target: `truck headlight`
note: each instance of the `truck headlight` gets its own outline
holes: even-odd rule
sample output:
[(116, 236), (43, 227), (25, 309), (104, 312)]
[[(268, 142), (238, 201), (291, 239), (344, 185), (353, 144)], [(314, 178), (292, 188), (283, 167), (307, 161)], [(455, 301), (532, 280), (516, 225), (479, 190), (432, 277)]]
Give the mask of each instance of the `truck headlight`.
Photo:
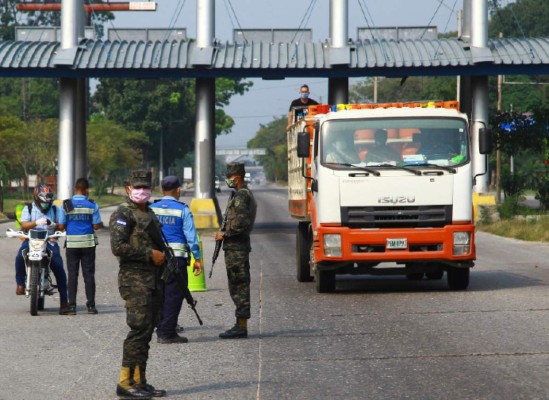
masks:
[(470, 232), (453, 232), (453, 255), (464, 255), (470, 253)]
[(342, 253), (341, 248), (341, 234), (327, 234), (323, 236), (324, 254), (327, 256), (341, 257)]

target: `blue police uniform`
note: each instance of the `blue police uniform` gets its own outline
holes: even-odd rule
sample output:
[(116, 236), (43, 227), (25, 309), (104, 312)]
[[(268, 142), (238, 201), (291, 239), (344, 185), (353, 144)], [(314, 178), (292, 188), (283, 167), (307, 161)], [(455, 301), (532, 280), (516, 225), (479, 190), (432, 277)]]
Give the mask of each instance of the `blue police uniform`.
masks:
[[(60, 296), (60, 301), (63, 305), (67, 303), (67, 278), (64, 269), (59, 247), (57, 240), (53, 241), (49, 240), (47, 244), (48, 249), (50, 249), (52, 253), (50, 268), (54, 275), (56, 280), (57, 286)], [(29, 206), (25, 206), (22, 211), (21, 218), (21, 222), (30, 222), (45, 218), (57, 223), (59, 223), (60, 210), (53, 204), (45, 214), (36, 203), (32, 203), (32, 210), (29, 211)], [(28, 249), (29, 244), (28, 240), (24, 240), (19, 250), (15, 260), (16, 276), (16, 284), (24, 287), (25, 283), (26, 272), (24, 259), (22, 254), (23, 250)], [(48, 230), (50, 235), (55, 233), (56, 227), (50, 227), (47, 225), (38, 225), (32, 229), (44, 230)]]
[[(182, 277), (187, 281), (187, 260), (190, 258), (189, 249), (196, 260), (200, 260), (200, 248), (192, 214), (188, 206), (171, 196), (164, 196), (161, 200), (154, 203), (150, 206), (157, 217), (162, 224), (162, 230), (170, 247), (173, 249), (178, 262)], [(171, 276), (166, 283), (165, 287), (164, 304), (161, 320), (157, 327), (157, 337), (167, 339), (176, 336), (176, 329), (178, 317), (182, 306), (183, 296), (174, 279)]]
[(99, 207), (94, 202), (89, 200), (86, 196), (77, 194), (71, 198), (72, 206), (72, 211), (66, 212), (62, 209), (60, 214), (59, 223), (66, 226), (66, 250), (68, 277), (68, 294), (69, 306), (76, 306), (76, 301), (78, 282), (79, 270), (80, 264), (82, 267), (82, 272), (84, 280), (88, 309), (95, 309), (95, 293), (96, 289), (95, 278), (95, 247), (96, 245), (93, 224), (101, 224), (101, 218), (99, 212)]

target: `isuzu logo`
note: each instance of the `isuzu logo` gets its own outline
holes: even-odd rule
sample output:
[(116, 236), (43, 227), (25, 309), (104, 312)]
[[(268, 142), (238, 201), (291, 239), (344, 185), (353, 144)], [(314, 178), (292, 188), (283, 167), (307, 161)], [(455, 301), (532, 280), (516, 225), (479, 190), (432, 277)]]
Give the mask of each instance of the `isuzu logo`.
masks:
[(381, 204), (403, 204), (414, 203), (415, 201), (415, 196), (379, 196), (378, 199), (378, 203)]

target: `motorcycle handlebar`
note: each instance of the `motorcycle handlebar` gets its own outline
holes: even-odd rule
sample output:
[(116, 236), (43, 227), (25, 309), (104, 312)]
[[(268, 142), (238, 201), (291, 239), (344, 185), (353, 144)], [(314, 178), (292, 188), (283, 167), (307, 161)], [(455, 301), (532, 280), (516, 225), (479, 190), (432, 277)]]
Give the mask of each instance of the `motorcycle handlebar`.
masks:
[[(14, 238), (13, 237), (29, 239), (29, 234), (22, 231), (15, 231), (11, 228), (6, 231), (6, 236)], [(51, 238), (55, 238), (62, 237), (66, 236), (66, 233), (61, 231), (56, 231), (53, 235), (48, 235), (48, 239)]]

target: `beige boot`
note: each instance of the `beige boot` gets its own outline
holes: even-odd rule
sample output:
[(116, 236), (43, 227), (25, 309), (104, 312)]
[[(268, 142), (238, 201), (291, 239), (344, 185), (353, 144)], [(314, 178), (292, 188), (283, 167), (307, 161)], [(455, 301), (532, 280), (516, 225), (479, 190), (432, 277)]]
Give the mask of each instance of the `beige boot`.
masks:
[(134, 368), (122, 366), (119, 381), (116, 389), (116, 393), (120, 398), (127, 399), (151, 399), (152, 395), (148, 393), (133, 385), (132, 377), (134, 374)]

